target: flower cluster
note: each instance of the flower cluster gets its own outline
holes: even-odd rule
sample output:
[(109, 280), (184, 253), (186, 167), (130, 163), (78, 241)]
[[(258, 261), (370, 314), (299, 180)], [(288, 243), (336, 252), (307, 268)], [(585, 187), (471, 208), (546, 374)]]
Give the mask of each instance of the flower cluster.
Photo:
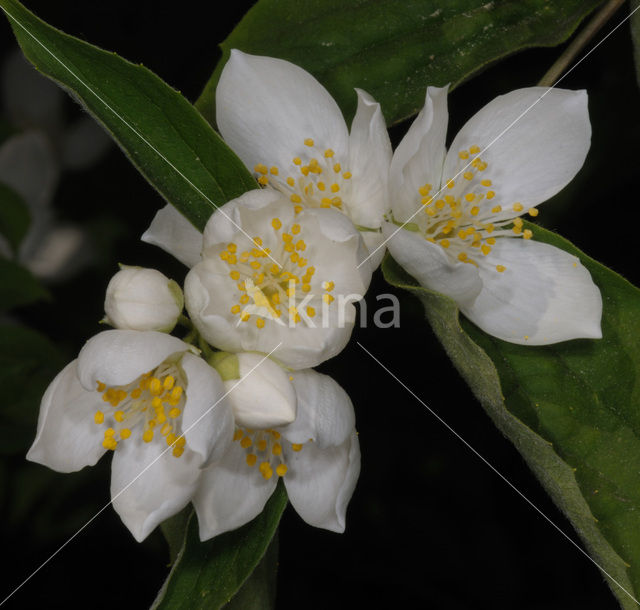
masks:
[[(368, 94), (357, 89), (358, 105), (350, 130), (334, 100), (310, 74), (285, 61), (233, 51), (217, 88), (217, 123), (225, 140), (254, 173), (257, 188), (223, 205), (212, 215), (202, 235), (169, 205), (158, 212), (142, 239), (168, 251), (189, 267), (183, 289), (156, 270), (124, 266), (107, 286), (104, 321), (114, 327), (89, 340), (78, 355), (52, 382), (42, 401), (38, 432), (28, 458), (66, 473), (95, 463), (105, 452), (112, 451), (112, 497), (114, 506), (137, 540), (142, 540), (161, 522), (191, 502), (196, 509), (202, 540), (242, 525), (260, 513), (281, 478), (293, 506), (308, 524), (343, 532), (346, 509), (359, 475), (360, 457), (353, 405), (344, 390), (331, 378), (312, 369), (340, 352), (349, 340), (355, 321), (354, 298), (362, 298), (386, 248), (424, 286), (454, 298), (464, 314), (486, 331), (510, 342), (538, 344), (600, 335), (601, 295), (576, 257), (534, 240), (521, 215), (537, 216), (536, 206), (560, 190), (581, 167), (589, 146), (590, 130), (584, 93), (528, 88), (495, 99), (466, 124), (446, 152), (447, 89), (428, 88), (425, 106), (393, 154), (380, 107)], [(185, 328), (182, 339), (168, 333)]]

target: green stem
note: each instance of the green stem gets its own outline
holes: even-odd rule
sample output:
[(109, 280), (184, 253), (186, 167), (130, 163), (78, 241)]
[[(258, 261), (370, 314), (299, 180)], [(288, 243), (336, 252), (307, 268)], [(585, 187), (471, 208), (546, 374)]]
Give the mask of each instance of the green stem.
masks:
[(613, 15), (618, 10), (625, 0), (609, 0), (603, 7), (589, 22), (574, 39), (571, 43), (545, 74), (539, 82), (538, 86), (550, 87), (554, 85), (578, 54), (589, 42), (600, 29)]
[(200, 336), (198, 336), (198, 345), (204, 356), (206, 361), (212, 356), (214, 352), (206, 341)]

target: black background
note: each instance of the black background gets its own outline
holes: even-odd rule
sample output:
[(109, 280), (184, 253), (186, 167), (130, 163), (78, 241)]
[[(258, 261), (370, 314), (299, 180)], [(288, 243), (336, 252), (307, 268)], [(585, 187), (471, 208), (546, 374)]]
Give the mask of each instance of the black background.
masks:
[[(320, 608), (545, 609), (613, 609), (618, 607), (597, 568), (472, 453), (407, 392), (358, 347), (357, 340), (385, 364), (573, 540), (578, 540), (570, 525), (555, 508), (511, 444), (500, 435), (452, 367), (426, 324), (418, 301), (385, 285), (378, 271), (367, 299), (373, 311), (377, 293), (394, 292), (401, 300), (401, 328), (384, 330), (358, 327), (347, 350), (319, 369), (334, 376), (351, 395), (356, 409), (362, 452), (362, 473), (348, 513), (347, 532), (341, 536), (306, 526), (289, 506), (281, 523), (277, 608)], [(636, 228), (639, 102), (628, 26), (624, 25), (567, 77), (562, 87), (588, 89), (593, 130), (592, 150), (584, 169), (556, 203), (544, 207), (539, 220), (638, 285)], [(54, 198), (59, 217), (91, 226), (101, 254), (79, 278), (53, 288), (54, 302), (25, 309), (21, 317), (50, 336), (71, 359), (87, 337), (98, 332), (104, 289), (118, 262), (157, 267), (180, 282), (185, 270), (166, 254), (137, 240), (162, 201), (115, 146), (99, 164), (87, 171), (66, 173)], [(149, 67), (193, 102), (218, 61), (217, 45), (231, 30), (251, 3), (235, 3), (223, 10), (189, 0), (162, 9), (154, 2), (116, 0), (106, 3), (32, 1), (25, 4), (52, 25)], [(11, 598), (6, 608), (148, 608), (167, 572), (168, 554), (159, 531), (138, 545), (109, 506)], [(2, 548), (5, 561), (0, 598), (16, 587), (108, 501), (108, 458), (95, 467), (73, 475), (57, 475), (17, 457), (3, 468)], [(492, 67), (450, 95), (450, 139), (469, 116), (498, 94), (535, 84), (559, 54), (561, 49), (540, 49), (523, 52)], [(45, 479), (49, 483), (36, 502), (23, 511), (13, 500), (29, 479)], [(0, 20), (0, 58), (16, 46), (5, 20)], [(624, 8), (595, 40), (599, 39), (625, 16)], [(396, 143), (406, 128), (403, 124), (391, 130)], [(69, 116), (81, 111), (69, 101)]]

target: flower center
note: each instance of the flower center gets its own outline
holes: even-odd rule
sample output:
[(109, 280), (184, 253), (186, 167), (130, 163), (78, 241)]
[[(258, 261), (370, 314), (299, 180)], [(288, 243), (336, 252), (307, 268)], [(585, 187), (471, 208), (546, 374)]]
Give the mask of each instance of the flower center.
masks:
[[(316, 315), (318, 307), (330, 305), (335, 299), (331, 293), (335, 285), (333, 281), (322, 281), (322, 293), (319, 297), (312, 292), (312, 283), (316, 270), (303, 255), (308, 246), (301, 237), (302, 228), (299, 223), (293, 223), (286, 231), (280, 218), (273, 218), (271, 222), (272, 232), (264, 240), (260, 237), (253, 237), (254, 247), (240, 253), (237, 244), (230, 242), (220, 254), (220, 258), (228, 264), (230, 277), (234, 282), (238, 300), (231, 308), (231, 313), (239, 316), (240, 322), (248, 322), (254, 313), (256, 328), (264, 328), (266, 318), (292, 327), (303, 321), (309, 326), (313, 326), (312, 320)], [(265, 241), (272, 244), (273, 248), (263, 247)]]
[(313, 139), (307, 138), (303, 143), (308, 150), (308, 154), (293, 158), (287, 176), (283, 175), (283, 169), (276, 166), (268, 167), (262, 163), (255, 165), (254, 170), (258, 182), (263, 186), (269, 185), (283, 193), (294, 204), (297, 214), (304, 206), (311, 207), (336, 208), (345, 212), (349, 194), (352, 174), (343, 168), (332, 149), (322, 149), (316, 146)]
[(104, 432), (103, 448), (115, 450), (119, 441), (131, 437), (133, 427), (141, 430), (143, 442), (150, 443), (156, 434), (165, 439), (167, 446), (173, 445), (172, 454), (176, 457), (183, 455), (186, 438), (180, 434), (182, 415), (186, 398), (186, 381), (178, 363), (180, 357), (168, 359), (155, 369), (141, 376), (126, 386), (106, 386), (103, 382), (97, 381), (97, 389), (106, 405), (105, 411), (97, 410), (94, 416), (94, 422), (98, 425), (109, 425)]
[[(418, 224), (423, 230), (425, 239), (442, 247), (454, 259), (477, 266), (477, 260), (490, 254), (498, 237), (521, 237), (529, 240), (532, 236), (532, 230), (523, 229), (523, 221), (519, 216), (524, 210), (523, 204), (517, 202), (504, 208), (491, 201), (497, 196), (492, 182), (485, 173), (489, 164), (479, 156), (480, 148), (475, 145), (458, 153), (459, 163), (456, 174), (464, 167), (464, 171), (457, 180), (451, 179), (445, 180), (439, 194), (431, 195), (432, 185), (426, 184), (419, 188), (424, 215), (419, 215)], [(528, 213), (533, 217), (538, 215), (537, 208), (529, 208)], [(499, 272), (505, 271), (507, 267), (498, 263), (495, 268)]]
[[(237, 427), (234, 434), (233, 441), (239, 443), (246, 453), (246, 462), (249, 467), (253, 467), (257, 465), (261, 475), (266, 480), (270, 479), (275, 472), (281, 478), (287, 473), (288, 468), (284, 461), (283, 450), (280, 433), (275, 430), (269, 429), (255, 431)], [(304, 445), (291, 443), (292, 451), (297, 452), (301, 451)]]

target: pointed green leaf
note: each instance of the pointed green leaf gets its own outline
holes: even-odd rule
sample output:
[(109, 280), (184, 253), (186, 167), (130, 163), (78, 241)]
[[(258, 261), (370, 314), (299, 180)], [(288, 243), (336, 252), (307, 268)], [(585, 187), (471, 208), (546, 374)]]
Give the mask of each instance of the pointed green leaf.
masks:
[(256, 186), (255, 182), (242, 164), (188, 101), (149, 70), (59, 31), (40, 20), (15, 0), (0, 0), (0, 6), (4, 11), (26, 57), (43, 73), (71, 92), (109, 132), (139, 170), (164, 198), (184, 214), (197, 228), (202, 229), (214, 208)]
[(327, 87), (347, 116), (353, 116), (356, 103), (354, 87), (362, 88), (380, 102), (388, 124), (393, 124), (416, 113), (423, 105), (427, 85), (459, 84), (492, 62), (526, 48), (557, 45), (568, 38), (582, 19), (603, 0), (459, 0), (447, 2), (439, 0), (412, 0), (402, 2), (371, 0), (259, 0), (222, 44), (223, 56), (196, 105), (211, 123), (215, 124), (215, 89), (222, 69), (233, 47), (249, 53), (286, 59), (306, 69)]
[(5, 237), (9, 243), (14, 253), (17, 253), (19, 247), (22, 240), (26, 234), (30, 223), (30, 216), (28, 208), (26, 204), (17, 192), (4, 183), (0, 183), (0, 235)]
[(272, 540), (287, 502), (285, 487), (280, 483), (266, 505), (262, 513), (252, 521), (240, 528), (218, 536), (204, 543), (199, 540), (197, 519), (194, 512), (187, 525), (183, 545), (169, 574), (153, 605), (151, 610), (214, 610), (227, 604), (247, 580), (259, 564)]
[(578, 340), (538, 347), (511, 344), (485, 334), (463, 317), (459, 322), (457, 306), (449, 298), (422, 288), (389, 257), (383, 263), (384, 276), (393, 285), (407, 289), (422, 301), (429, 321), (448, 354), (498, 428), (512, 441), (558, 506), (569, 518), (593, 558), (608, 574), (607, 580), (623, 608), (638, 608), (630, 595), (637, 598), (640, 584), (640, 391), (633, 381), (640, 370), (640, 291), (614, 272), (589, 258), (564, 239), (539, 227), (535, 227), (535, 237), (578, 256), (591, 273), (603, 296), (603, 340)]

